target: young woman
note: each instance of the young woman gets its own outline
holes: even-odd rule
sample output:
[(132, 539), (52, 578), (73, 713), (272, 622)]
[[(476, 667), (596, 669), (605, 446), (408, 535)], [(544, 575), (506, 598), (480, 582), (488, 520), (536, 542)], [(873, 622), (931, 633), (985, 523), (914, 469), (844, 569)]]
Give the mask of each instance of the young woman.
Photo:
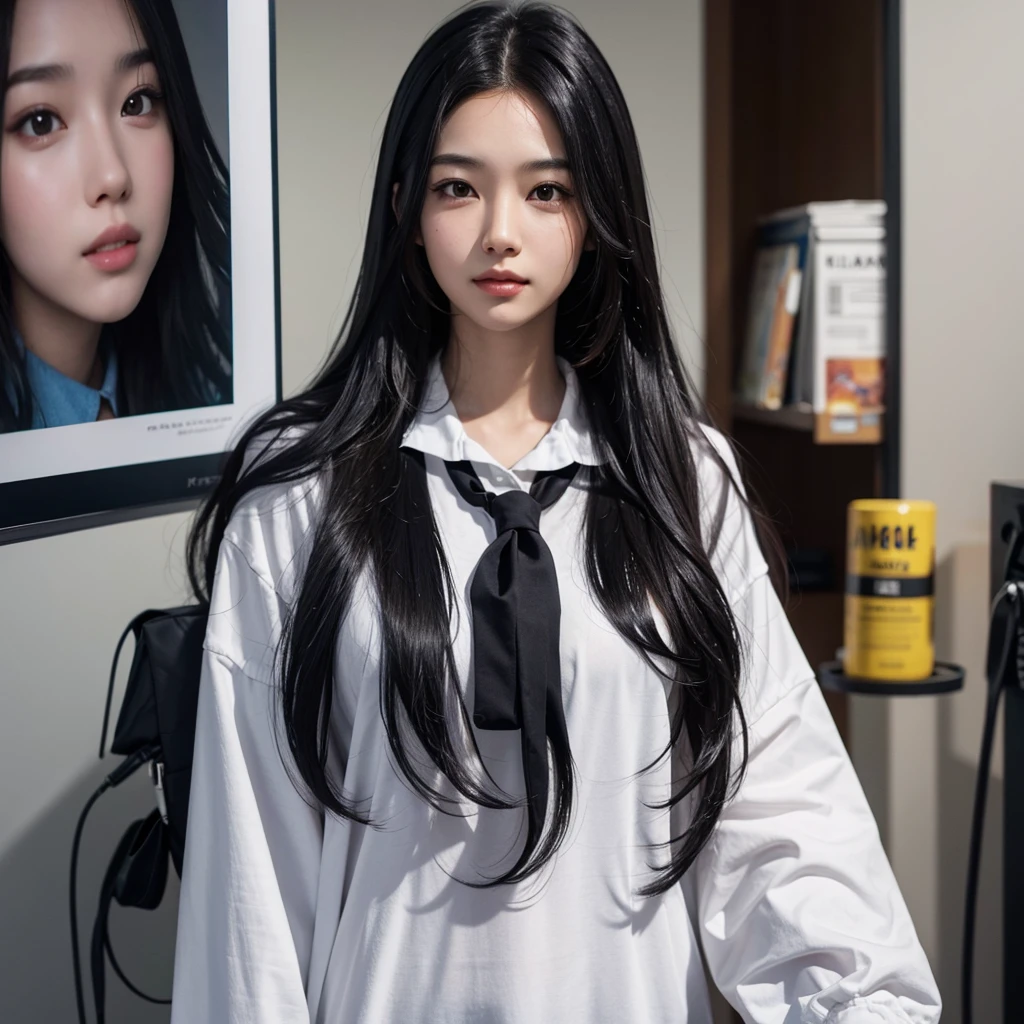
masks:
[(189, 542), (194, 587), (210, 601), (174, 971), (173, 1024), (658, 1022), (711, 1020), (703, 964), (747, 1021), (921, 1024), (939, 1019), (939, 996), (848, 757), (778, 600), (728, 442), (709, 425), (680, 364), (663, 310), (638, 147), (620, 88), (593, 42), (569, 16), (549, 6), (484, 3), (461, 10), (426, 40), (398, 86), (383, 137), (357, 294), (330, 362), (307, 390), (261, 417), (242, 439)]
[(0, 432), (54, 426), (231, 401), (231, 379), (228, 176), (203, 115), (172, 4), (164, 0), (11, 0), (0, 7), (0, 79), (3, 83), (3, 132), (0, 138)]

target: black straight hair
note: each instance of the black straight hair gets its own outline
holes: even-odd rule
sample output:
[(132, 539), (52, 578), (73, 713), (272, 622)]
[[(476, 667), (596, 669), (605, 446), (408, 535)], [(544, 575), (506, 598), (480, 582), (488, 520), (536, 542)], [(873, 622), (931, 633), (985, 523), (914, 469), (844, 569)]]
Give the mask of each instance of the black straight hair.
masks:
[[(134, 20), (158, 70), (173, 138), (174, 176), (169, 223), (163, 248), (138, 305), (126, 318), (103, 328), (118, 358), (118, 396), (121, 416), (230, 403), (233, 399), (232, 379), (229, 174), (205, 117), (171, 0), (123, 0), (126, 11)], [(0, 245), (0, 433), (30, 428), (33, 417), (33, 402), (26, 375), (25, 360), (16, 343), (11, 294), (9, 258)], [(7, 82), (16, 0), (0, 2), (0, 84)]]
[[(601, 464), (586, 487), (586, 574), (590, 588), (616, 630), (654, 667), (674, 683), (668, 756), (686, 733), (690, 751), (688, 777), (660, 808), (696, 793), (692, 823), (668, 842), (667, 858), (640, 895), (662, 893), (680, 880), (706, 842), (747, 762), (747, 729), (739, 699), (742, 651), (734, 616), (711, 562), (732, 480), (728, 466), (700, 426), (708, 421), (676, 353), (663, 305), (640, 156), (626, 102), (611, 70), (592, 40), (569, 14), (547, 3), (486, 3), (463, 7), (436, 29), (415, 55), (398, 86), (383, 133), (360, 272), (352, 303), (326, 363), (308, 388), (257, 418), (227, 458), (222, 479), (194, 522), (188, 545), (190, 579), (200, 600), (209, 600), (221, 541), (233, 511), (253, 489), (322, 476), (324, 489), (304, 571), (278, 649), (284, 737), (309, 799), (350, 821), (376, 825), (345, 796), (327, 769), (335, 645), (361, 569), (371, 571), (379, 601), (381, 629), (380, 703), (393, 762), (423, 799), (451, 814), (451, 802), (420, 768), (422, 750), (461, 795), (485, 807), (523, 807), (479, 784), (471, 729), (453, 664), (450, 627), (455, 591), (416, 460), (401, 457), (401, 439), (422, 401), (430, 364), (450, 339), (449, 305), (415, 240), (438, 131), (459, 104), (481, 91), (512, 90), (545, 102), (562, 132), (575, 192), (587, 217), (594, 249), (585, 253), (557, 309), (555, 351), (573, 364)], [(552, 820), (544, 835), (527, 834), (518, 862), (486, 886), (520, 881), (549, 861), (566, 833), (572, 804), (572, 760), (567, 745), (551, 740), (554, 776)], [(707, 449), (726, 480), (708, 539), (703, 537), (694, 449)], [(731, 740), (734, 712), (739, 716), (744, 754), (735, 767)], [(778, 541), (767, 521), (752, 507), (760, 536)], [(656, 628), (652, 605), (664, 615), (669, 643)], [(768, 553), (776, 580), (781, 562), (777, 546)]]

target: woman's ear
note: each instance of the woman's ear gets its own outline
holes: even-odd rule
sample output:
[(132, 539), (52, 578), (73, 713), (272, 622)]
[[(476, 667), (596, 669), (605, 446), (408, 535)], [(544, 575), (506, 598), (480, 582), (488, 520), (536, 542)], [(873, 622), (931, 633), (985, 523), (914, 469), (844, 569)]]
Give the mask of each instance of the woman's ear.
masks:
[[(392, 189), (392, 208), (397, 220), (398, 218), (398, 202), (399, 182), (394, 182)], [(422, 236), (418, 227), (413, 239), (416, 244), (423, 245)]]

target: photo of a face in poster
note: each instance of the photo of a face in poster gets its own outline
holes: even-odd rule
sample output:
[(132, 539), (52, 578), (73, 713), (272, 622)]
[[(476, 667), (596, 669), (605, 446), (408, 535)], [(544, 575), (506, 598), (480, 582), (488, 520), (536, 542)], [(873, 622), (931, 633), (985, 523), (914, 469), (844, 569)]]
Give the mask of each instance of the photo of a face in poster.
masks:
[[(276, 398), (276, 275), (270, 133), (269, 4), (242, 0), (0, 0), (0, 70), (4, 84), (0, 165), (0, 501), (12, 523), (3, 485), (48, 479), (47, 492), (56, 496), (53, 479), (223, 452), (244, 416)], [(241, 153), (244, 181), (229, 170)], [(32, 493), (22, 486), (7, 494), (23, 499)]]

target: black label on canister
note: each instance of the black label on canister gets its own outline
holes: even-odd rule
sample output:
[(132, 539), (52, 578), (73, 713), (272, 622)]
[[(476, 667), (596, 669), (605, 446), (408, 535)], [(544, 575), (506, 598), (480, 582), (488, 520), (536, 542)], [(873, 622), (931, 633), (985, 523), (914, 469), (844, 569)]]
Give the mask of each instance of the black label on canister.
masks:
[(882, 598), (908, 598), (933, 596), (934, 590), (934, 577), (902, 578), (847, 574), (846, 583), (846, 595)]

